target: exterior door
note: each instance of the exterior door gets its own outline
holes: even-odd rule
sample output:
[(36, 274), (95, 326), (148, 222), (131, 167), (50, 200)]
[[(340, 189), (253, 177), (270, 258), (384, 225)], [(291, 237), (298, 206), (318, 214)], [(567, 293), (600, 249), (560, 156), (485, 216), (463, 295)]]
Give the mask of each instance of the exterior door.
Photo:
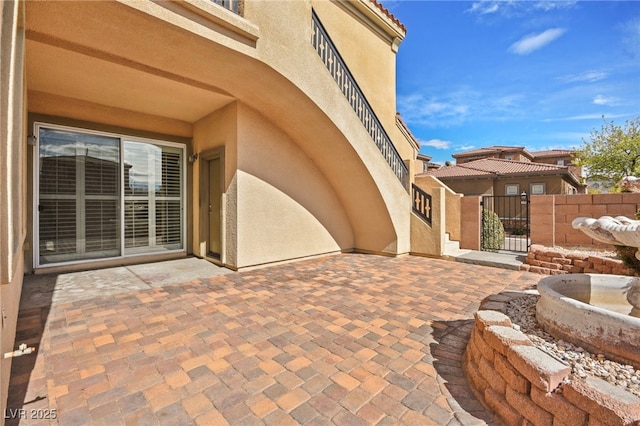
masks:
[(208, 181), (209, 185), (208, 204), (208, 210), (209, 234), (207, 244), (208, 250), (208, 254), (219, 259), (222, 247), (221, 234), (221, 209), (222, 187), (222, 170), (220, 158), (215, 158), (207, 161), (209, 174)]

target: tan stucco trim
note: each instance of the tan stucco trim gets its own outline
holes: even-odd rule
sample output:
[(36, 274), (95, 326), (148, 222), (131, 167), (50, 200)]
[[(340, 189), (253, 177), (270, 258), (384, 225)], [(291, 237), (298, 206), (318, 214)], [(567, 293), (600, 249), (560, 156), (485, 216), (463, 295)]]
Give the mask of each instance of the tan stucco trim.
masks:
[(406, 35), (404, 31), (399, 28), (389, 17), (384, 14), (377, 8), (373, 4), (370, 0), (358, 0), (354, 1), (342, 0), (332, 0), (339, 5), (388, 42), (393, 52), (397, 52), (400, 44)]
[(172, 2), (179, 6), (190, 10), (199, 16), (244, 38), (251, 42), (256, 42), (260, 37), (260, 30), (256, 25), (244, 19), (237, 14), (230, 11), (207, 0), (183, 0), (181, 1)]

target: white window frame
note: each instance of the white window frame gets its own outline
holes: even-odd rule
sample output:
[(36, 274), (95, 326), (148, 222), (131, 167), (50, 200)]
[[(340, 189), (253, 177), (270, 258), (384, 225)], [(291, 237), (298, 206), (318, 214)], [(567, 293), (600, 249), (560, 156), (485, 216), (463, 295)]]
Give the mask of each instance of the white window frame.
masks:
[[(518, 184), (505, 184), (505, 195), (511, 195), (509, 196), (516, 195), (520, 195), (520, 185)], [(513, 191), (513, 188), (515, 188), (515, 191)]]
[[(187, 240), (186, 212), (187, 199), (187, 167), (186, 148), (185, 144), (158, 139), (143, 138), (121, 133), (99, 131), (88, 128), (67, 126), (43, 122), (34, 122), (33, 129), (37, 139), (33, 149), (32, 161), (33, 197), (32, 215), (33, 219), (33, 265), (38, 268), (46, 268), (50, 267), (95, 262), (106, 260), (120, 259), (132, 257), (151, 256), (159, 254), (180, 253), (186, 252)], [(40, 167), (39, 163), (40, 159), (39, 155), (40, 145), (39, 137), (41, 128), (116, 138), (120, 139), (120, 191), (119, 195), (120, 205), (120, 240), (119, 255), (101, 258), (83, 259), (41, 264), (40, 259), (40, 241), (39, 228), (40, 222), (38, 208), (40, 198), (39, 177)], [(125, 247), (124, 208), (125, 202), (124, 174), (122, 170), (124, 165), (124, 147), (125, 141), (145, 143), (157, 146), (163, 146), (181, 149), (181, 213), (180, 217), (181, 227), (182, 249), (170, 249), (162, 251), (136, 252), (125, 254)]]
[[(531, 183), (530, 186), (530, 195), (542, 195), (546, 194), (546, 184), (544, 183)], [(536, 187), (540, 187), (542, 188), (542, 192), (536, 191), (534, 191), (535, 186)]]

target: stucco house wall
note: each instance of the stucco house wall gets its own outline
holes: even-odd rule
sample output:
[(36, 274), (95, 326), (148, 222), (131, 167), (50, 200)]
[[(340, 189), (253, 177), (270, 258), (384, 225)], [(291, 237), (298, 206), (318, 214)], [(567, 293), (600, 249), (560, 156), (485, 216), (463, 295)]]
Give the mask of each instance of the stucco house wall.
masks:
[[(403, 161), (412, 165), (418, 148), (398, 125), (395, 109), (395, 56), (406, 30), (394, 17), (369, 0), (342, 2), (315, 1), (245, 1), (243, 17), (206, 0), (163, 2), (120, 0), (105, 2), (3, 2), (0, 45), (2, 57), (2, 108), (0, 209), (6, 219), (1, 229), (2, 308), (6, 318), (1, 337), (3, 353), (12, 349), (23, 274), (99, 267), (193, 254), (206, 258), (208, 221), (203, 203), (208, 183), (205, 175), (207, 158), (220, 158), (223, 166), (221, 213), (222, 251), (219, 262), (234, 269), (333, 252), (350, 251), (396, 255), (410, 252), (410, 199), (407, 185), (396, 177), (312, 45), (312, 9), (322, 21)], [(36, 122), (73, 130), (161, 141), (183, 150), (184, 247), (168, 254), (94, 259), (81, 264), (70, 262), (36, 267), (37, 227), (38, 138)], [(0, 383), (2, 405), (5, 401), (11, 360), (2, 360)]]
[[(27, 172), (24, 141), (27, 138), (22, 124), (26, 115), (24, 71), (24, 34), (23, 21), (24, 9), (20, 3), (3, 1), (0, 5), (0, 86), (2, 95), (0, 99), (0, 183), (0, 218), (0, 300), (0, 313), (2, 317), (2, 327), (0, 327), (0, 355), (14, 350), (14, 345), (17, 323), (17, 317), (24, 273), (24, 246), (26, 234), (26, 213)], [(12, 362), (11, 358), (0, 357), (0, 411), (4, 413)]]

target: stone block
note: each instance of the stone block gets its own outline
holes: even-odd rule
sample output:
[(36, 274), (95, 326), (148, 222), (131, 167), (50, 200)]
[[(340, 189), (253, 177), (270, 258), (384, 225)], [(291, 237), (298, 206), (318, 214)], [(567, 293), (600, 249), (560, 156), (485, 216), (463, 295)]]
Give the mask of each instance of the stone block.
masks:
[(483, 336), (487, 344), (492, 348), (503, 355), (506, 355), (510, 346), (517, 345), (531, 345), (531, 341), (521, 332), (510, 327), (500, 326), (491, 326), (484, 330)]
[(577, 253), (568, 253), (566, 257), (575, 261), (579, 260), (580, 261), (585, 261), (588, 259), (589, 255), (587, 254), (581, 253), (583, 254)]
[(531, 400), (536, 404), (545, 410), (553, 414), (554, 418), (554, 424), (572, 425), (579, 426), (586, 426), (588, 419), (587, 413), (577, 408), (566, 400), (561, 393), (551, 392), (553, 393), (547, 393), (533, 386), (530, 393)]
[(542, 245), (536, 244), (532, 244), (530, 247), (530, 254), (532, 253), (536, 253), (545, 250), (545, 247)]
[(517, 425), (522, 423), (522, 416), (512, 407), (508, 404), (504, 397), (492, 389), (488, 387), (484, 392), (485, 402), (507, 425)]
[(507, 359), (510, 364), (534, 386), (546, 392), (550, 392), (555, 389), (567, 378), (570, 373), (570, 368), (538, 349), (532, 346), (522, 345), (515, 345), (510, 347), (507, 355)]
[(526, 419), (534, 425), (538, 426), (549, 425), (553, 423), (553, 415), (532, 402), (528, 395), (524, 395), (516, 391), (509, 387), (507, 387), (505, 398), (509, 405), (517, 408), (520, 414)]
[(481, 310), (474, 313), (475, 321), (475, 325), (480, 331), (484, 331), (484, 329), (492, 325), (499, 325), (504, 326), (511, 327), (512, 325), (511, 319), (501, 312), (494, 311), (490, 310)]
[(624, 426), (637, 424), (640, 420), (640, 398), (599, 378), (588, 377), (583, 380), (575, 380), (563, 387), (563, 393), (565, 398), (580, 409), (589, 413), (590, 417), (595, 417), (600, 421), (611, 426), (620, 425)]
[(547, 268), (537, 267), (533, 266), (530, 268), (530, 272), (538, 273), (539, 274), (549, 275), (550, 274), (550, 270)]
[(597, 256), (590, 256), (588, 259), (589, 262), (595, 266), (598, 265), (603, 265), (605, 261), (605, 259)]
[(574, 266), (578, 267), (585, 268), (590, 266), (590, 262), (587, 260), (579, 260), (577, 259), (573, 261)]
[(531, 391), (531, 386), (530, 382), (509, 364), (505, 356), (498, 354), (497, 353), (494, 358), (494, 366), (495, 370), (507, 383), (509, 387), (523, 394), (527, 394)]
[(479, 372), (493, 390), (503, 395), (505, 394), (507, 384), (505, 380), (495, 371), (493, 365), (486, 360), (487, 359), (482, 358), (480, 363), (478, 367)]
[(479, 371), (477, 366), (467, 360), (467, 362), (463, 364), (464, 369), (466, 373), (467, 377), (471, 382), (475, 390), (482, 393), (489, 388), (489, 384), (487, 382), (482, 376)]
[(494, 356), (494, 351), (485, 341), (483, 337), (483, 333), (479, 332), (479, 331), (476, 327), (472, 332), (471, 338), (476, 348), (484, 358), (486, 358), (489, 362), (493, 362)]

